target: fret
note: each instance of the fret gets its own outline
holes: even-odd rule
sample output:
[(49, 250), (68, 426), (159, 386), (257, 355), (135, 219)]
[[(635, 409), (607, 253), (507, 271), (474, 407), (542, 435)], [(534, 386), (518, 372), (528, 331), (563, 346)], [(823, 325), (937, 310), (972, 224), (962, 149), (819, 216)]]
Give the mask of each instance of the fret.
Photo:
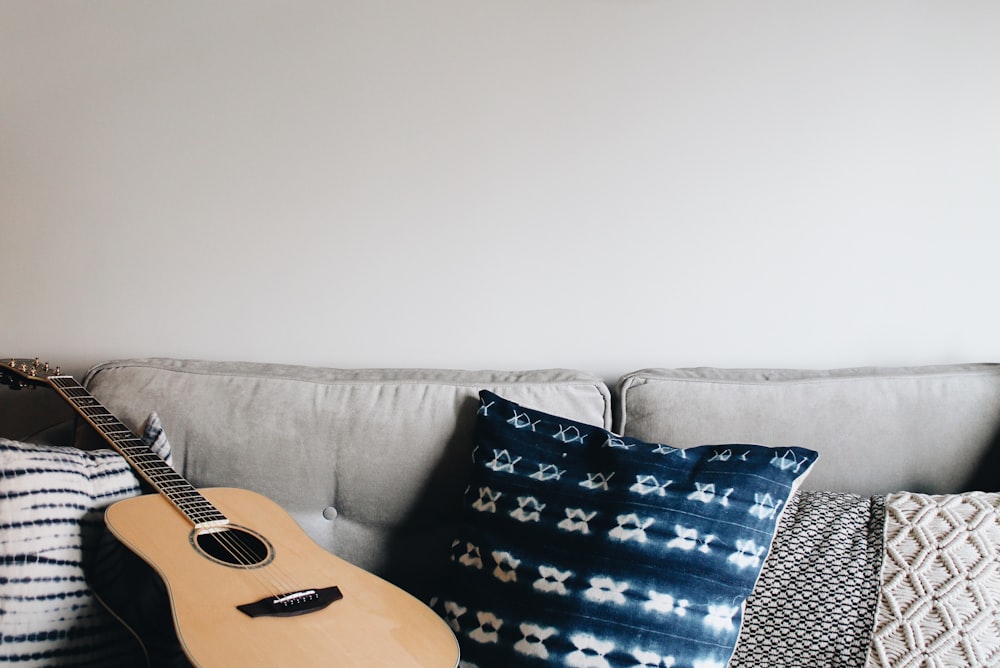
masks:
[(166, 476), (165, 469), (169, 469), (156, 454), (138, 454), (130, 457), (137, 465), (142, 467), (148, 475), (158, 475), (162, 477)]
[(50, 378), (50, 382), (65, 393), (74, 392), (78, 392), (82, 389), (85, 393), (87, 391), (71, 378), (66, 376), (55, 376)]
[[(159, 462), (146, 456), (144, 458), (128, 457), (136, 467), (141, 469), (144, 474), (151, 477), (157, 476), (162, 478), (167, 476), (166, 471), (170, 470), (168, 466), (164, 464), (161, 459)], [(153, 457), (157, 457), (154, 453)]]
[(87, 397), (77, 397), (70, 399), (74, 404), (80, 407), (91, 407), (101, 405), (94, 398), (89, 396)]
[(221, 513), (213, 507), (208, 507), (206, 508), (192, 509), (187, 511), (188, 515), (203, 521), (213, 521), (222, 518)]
[(167, 488), (167, 492), (169, 493), (180, 502), (186, 503), (190, 505), (200, 503), (209, 503), (198, 490), (185, 481), (181, 480), (183, 484), (171, 488)]
[(162, 486), (163, 491), (179, 501), (187, 499), (198, 502), (202, 501), (203, 497), (198, 490), (185, 481), (180, 480), (173, 486)]
[(130, 430), (118, 430), (116, 426), (113, 430), (102, 429), (106, 435), (115, 434), (128, 434), (128, 436), (121, 437), (115, 440), (122, 449), (131, 450), (139, 453), (150, 452), (149, 447)]
[(187, 509), (191, 514), (208, 515), (218, 511), (206, 501), (200, 500), (191, 500), (183, 503)]
[(93, 425), (104, 439), (127, 460), (129, 464), (161, 494), (166, 498), (197, 527), (209, 524), (220, 525), (228, 523), (228, 519), (217, 509), (194, 487), (147, 447), (129, 428), (110, 412), (82, 386), (69, 376), (49, 376), (48, 381), (85, 419)]
[(181, 510), (194, 524), (202, 524), (206, 522), (213, 522), (219, 519), (225, 519), (218, 510), (213, 508), (189, 507), (185, 507)]
[(117, 419), (117, 418), (109, 413), (101, 415), (97, 415), (91, 416), (91, 421), (99, 425), (121, 424)]
[(156, 471), (149, 471), (152, 477), (156, 477), (162, 481), (159, 487), (166, 491), (186, 488), (196, 491), (194, 487), (187, 481), (170, 469), (165, 464)]
[(127, 445), (119, 441), (122, 450), (134, 455), (138, 458), (149, 457), (158, 458), (156, 454), (151, 452), (144, 444), (140, 446), (132, 445)]
[[(146, 469), (146, 472), (152, 477), (165, 481), (169, 479), (172, 480), (182, 479), (168, 466), (166, 464), (158, 463), (154, 460), (150, 460)], [(146, 464), (145, 460), (143, 463)]]
[(223, 515), (216, 508), (207, 502), (200, 502), (202, 503), (186, 504), (183, 511), (189, 516), (198, 520), (211, 521), (218, 519)]
[(185, 514), (196, 523), (198, 523), (208, 518), (214, 519), (220, 512), (213, 507), (205, 507), (204, 503), (200, 502), (189, 502), (187, 503), (180, 503), (179, 506)]
[(171, 475), (164, 471), (160, 470), (155, 472), (151, 471), (147, 471), (147, 477), (154, 483), (157, 488), (166, 493), (187, 488), (197, 491), (194, 487), (175, 474)]

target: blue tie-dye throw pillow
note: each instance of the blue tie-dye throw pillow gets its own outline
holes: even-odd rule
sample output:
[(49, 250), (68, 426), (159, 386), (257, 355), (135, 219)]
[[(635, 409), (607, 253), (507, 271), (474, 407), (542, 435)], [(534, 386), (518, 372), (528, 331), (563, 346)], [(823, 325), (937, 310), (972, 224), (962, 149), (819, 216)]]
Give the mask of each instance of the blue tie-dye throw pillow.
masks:
[(476, 424), (471, 483), (466, 493), (461, 524), (444, 586), (431, 605), (452, 625), (461, 645), (463, 667), (564, 666), (579, 668), (724, 667), (730, 658), (738, 637), (744, 602), (755, 584), (785, 503), (817, 459), (817, 453), (804, 448), (727, 445), (680, 449), (617, 436), (605, 430), (520, 406), (483, 390)]

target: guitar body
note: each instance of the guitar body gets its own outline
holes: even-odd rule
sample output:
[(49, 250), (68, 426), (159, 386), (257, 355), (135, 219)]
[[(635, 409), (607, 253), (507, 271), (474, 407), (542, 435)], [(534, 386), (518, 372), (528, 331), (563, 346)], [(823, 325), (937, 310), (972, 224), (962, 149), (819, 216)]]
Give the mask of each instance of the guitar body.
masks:
[[(199, 490), (230, 522), (227, 526), (196, 530), (163, 495), (146, 495), (119, 501), (106, 510), (105, 523), (120, 542), (154, 568), (166, 587), (178, 639), (189, 660), (198, 667), (314, 666), (407, 668), (454, 668), (458, 662), (458, 645), (448, 625), (417, 599), (393, 585), (333, 555), (317, 545), (279, 505), (256, 493), (239, 489), (219, 488)], [(314, 606), (295, 606), (313, 590), (330, 599)], [(291, 598), (290, 613), (283, 614), (268, 607), (275, 598)], [(263, 601), (255, 617), (236, 607)], [(230, 552), (234, 552), (250, 566), (231, 563)]]

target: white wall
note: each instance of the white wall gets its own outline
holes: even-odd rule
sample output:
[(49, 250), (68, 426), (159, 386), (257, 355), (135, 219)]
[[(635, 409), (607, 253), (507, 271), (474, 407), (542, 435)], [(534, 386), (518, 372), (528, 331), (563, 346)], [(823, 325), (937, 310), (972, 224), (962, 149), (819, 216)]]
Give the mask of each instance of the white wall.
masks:
[(0, 198), (5, 282), (0, 354), (47, 357), (76, 373), (105, 358), (158, 355), (347, 366), (576, 367), (610, 378), (641, 366), (835, 366), (995, 360), (1000, 357), (1000, 270), (1000, 3), (899, 1), (781, 2), (637, 0), (91, 1), (3, 0), (0, 24)]

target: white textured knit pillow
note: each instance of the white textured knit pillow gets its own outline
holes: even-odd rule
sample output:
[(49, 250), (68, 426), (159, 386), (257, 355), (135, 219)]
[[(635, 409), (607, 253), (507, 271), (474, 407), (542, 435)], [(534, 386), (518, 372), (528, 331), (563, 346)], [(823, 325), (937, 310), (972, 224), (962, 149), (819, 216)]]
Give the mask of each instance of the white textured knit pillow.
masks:
[(912, 493), (891, 494), (886, 501), (885, 554), (881, 577), (881, 589), (876, 624), (867, 665), (901, 667), (948, 666), (1000, 666), (1000, 493), (977, 493), (932, 496)]
[[(84, 578), (84, 565), (96, 547), (103, 527), (103, 509), (115, 501), (140, 494), (139, 481), (121, 456), (109, 450), (84, 451), (74, 448), (21, 443), (0, 438), (0, 663), (37, 666), (48, 665), (68, 666), (131, 665), (137, 647), (126, 630), (96, 601)], [(142, 439), (169, 462), (169, 446), (155, 413), (149, 419)]]

